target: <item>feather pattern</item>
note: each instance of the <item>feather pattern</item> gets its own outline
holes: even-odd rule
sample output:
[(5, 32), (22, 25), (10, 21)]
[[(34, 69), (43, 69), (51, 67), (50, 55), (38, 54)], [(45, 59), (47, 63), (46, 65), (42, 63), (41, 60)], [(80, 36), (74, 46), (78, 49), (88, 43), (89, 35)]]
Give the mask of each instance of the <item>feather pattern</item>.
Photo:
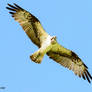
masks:
[[(60, 49), (58, 50), (57, 48), (57, 51), (55, 49), (55, 53), (53, 49), (48, 52), (47, 54), (50, 58), (54, 60), (58, 63), (67, 68), (70, 70), (71, 70), (76, 74), (74, 75), (78, 75), (78, 76), (83, 78), (84, 80), (87, 79), (90, 84), (90, 80), (92, 80), (92, 77), (88, 71), (88, 68), (77, 55), (73, 52), (69, 50), (70, 51), (70, 55), (69, 53), (67, 54), (61, 52), (63, 52), (62, 45), (60, 48), (60, 45), (56, 45), (58, 46), (56, 47)], [(66, 50), (68, 50), (67, 48)]]
[[(32, 41), (33, 43), (37, 45), (40, 49), (31, 56), (31, 59), (37, 63), (41, 63), (40, 62), (42, 59), (44, 55), (45, 54), (46, 54), (52, 59), (61, 65), (69, 69), (70, 70), (72, 70), (75, 74), (76, 75), (83, 78), (85, 80), (87, 79), (89, 83), (91, 82), (92, 78), (91, 74), (88, 72), (88, 68), (82, 61), (78, 56), (78, 55), (73, 52), (70, 50), (69, 50), (58, 44), (58, 43), (55, 39), (55, 43), (54, 44), (50, 43), (51, 41), (53, 37), (51, 39), (51, 36), (46, 33), (43, 28), (39, 20), (33, 15), (16, 4), (14, 2), (14, 5), (8, 4), (8, 8), (7, 6), (6, 8), (11, 11), (9, 12), (16, 21), (19, 22), (19, 23), (22, 27), (28, 36)], [(40, 53), (39, 53), (40, 51), (42, 52)], [(43, 50), (44, 53), (42, 53)], [(50, 46), (48, 45), (50, 44)]]
[(8, 13), (12, 14), (12, 17), (17, 21), (18, 21), (28, 36), (32, 41), (35, 45), (36, 44), (39, 48), (40, 46), (40, 45), (43, 40), (44, 39), (45, 39), (48, 34), (46, 33), (41, 25), (39, 20), (34, 16), (30, 13), (22, 8), (16, 4), (14, 2), (14, 5), (8, 4), (9, 7), (5, 7), (9, 10), (11, 11)]

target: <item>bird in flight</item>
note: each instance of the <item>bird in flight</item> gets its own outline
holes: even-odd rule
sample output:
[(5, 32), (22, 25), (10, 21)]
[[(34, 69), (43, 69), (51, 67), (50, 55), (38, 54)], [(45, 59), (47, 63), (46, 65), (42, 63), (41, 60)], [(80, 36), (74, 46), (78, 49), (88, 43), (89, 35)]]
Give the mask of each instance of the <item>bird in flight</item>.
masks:
[(88, 72), (88, 68), (78, 56), (77, 54), (70, 50), (65, 48), (57, 42), (57, 40), (56, 36), (52, 36), (47, 33), (43, 28), (39, 20), (33, 15), (24, 9), (22, 8), (18, 5), (14, 3), (14, 5), (8, 4), (8, 8), (7, 6), (6, 8), (11, 11), (9, 12), (16, 21), (21, 25), (24, 30), (24, 31), (35, 45), (37, 45), (39, 49), (34, 53), (30, 56), (31, 60), (35, 62), (36, 63), (40, 64), (45, 54), (46, 54), (52, 59), (63, 66), (69, 69), (70, 70), (71, 70), (76, 74), (74, 75), (78, 75), (78, 76), (83, 78), (84, 80), (88, 80), (89, 83), (91, 83), (92, 77), (90, 73)]

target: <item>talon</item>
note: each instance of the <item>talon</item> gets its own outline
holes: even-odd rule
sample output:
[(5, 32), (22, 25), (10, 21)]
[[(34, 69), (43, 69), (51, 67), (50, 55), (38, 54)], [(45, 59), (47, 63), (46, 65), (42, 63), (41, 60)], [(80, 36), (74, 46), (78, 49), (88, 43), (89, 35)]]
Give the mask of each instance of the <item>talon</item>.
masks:
[(41, 63), (43, 56), (39, 53), (35, 53), (29, 57), (32, 59), (30, 60), (34, 61), (34, 62), (39, 64), (40, 63)]
[(32, 54), (30, 57), (32, 60), (33, 61), (37, 60), (36, 59), (36, 56), (35, 58)]

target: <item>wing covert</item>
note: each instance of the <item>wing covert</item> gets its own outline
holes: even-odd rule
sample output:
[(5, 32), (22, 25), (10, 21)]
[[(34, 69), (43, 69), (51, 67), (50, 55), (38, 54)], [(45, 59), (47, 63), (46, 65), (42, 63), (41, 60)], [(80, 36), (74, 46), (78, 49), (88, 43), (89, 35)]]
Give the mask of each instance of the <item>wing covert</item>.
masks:
[(14, 3), (14, 5), (12, 5), (8, 4), (8, 8), (7, 6), (6, 8), (11, 11), (9, 12), (16, 21), (19, 22), (19, 23), (22, 27), (28, 36), (32, 41), (34, 43), (39, 47), (40, 47), (42, 40), (43, 42), (44, 37), (46, 37), (48, 35), (44, 30), (39, 20), (33, 15), (19, 6), (18, 5)]
[(58, 44), (57, 45), (56, 47), (55, 45), (56, 48), (49, 51), (47, 54), (49, 57), (58, 63), (67, 68), (70, 70), (71, 70), (76, 74), (74, 75), (78, 75), (78, 76), (83, 78), (84, 80), (87, 79), (90, 84), (91, 81), (89, 80), (92, 80), (92, 77), (88, 71), (88, 68), (77, 55), (73, 52), (63, 47)]

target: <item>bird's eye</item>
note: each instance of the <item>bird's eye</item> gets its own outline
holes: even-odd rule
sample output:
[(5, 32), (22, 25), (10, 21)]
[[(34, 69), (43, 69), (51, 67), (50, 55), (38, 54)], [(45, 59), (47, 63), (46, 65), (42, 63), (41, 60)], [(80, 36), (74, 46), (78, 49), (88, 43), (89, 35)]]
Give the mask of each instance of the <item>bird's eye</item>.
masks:
[(51, 39), (52, 40), (54, 40), (53, 36)]
[(56, 36), (54, 36), (50, 39), (52, 40), (56, 40)]

